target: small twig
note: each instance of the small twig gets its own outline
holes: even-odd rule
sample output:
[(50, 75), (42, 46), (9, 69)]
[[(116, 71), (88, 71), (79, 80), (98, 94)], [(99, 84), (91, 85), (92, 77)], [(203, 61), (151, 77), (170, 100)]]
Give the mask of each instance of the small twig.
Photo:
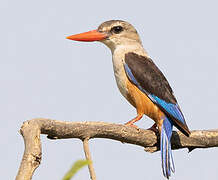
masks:
[(90, 175), (90, 177), (92, 180), (96, 180), (96, 176), (94, 168), (93, 163), (91, 156), (91, 154), (89, 148), (89, 143), (88, 145), (89, 138), (85, 138), (83, 141), (83, 146), (86, 158), (88, 160), (91, 162), (88, 166), (89, 171)]

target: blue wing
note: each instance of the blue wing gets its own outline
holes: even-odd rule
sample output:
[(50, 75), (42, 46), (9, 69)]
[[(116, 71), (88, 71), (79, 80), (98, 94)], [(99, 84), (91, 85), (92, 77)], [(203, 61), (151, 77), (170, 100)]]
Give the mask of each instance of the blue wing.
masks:
[(178, 104), (176, 104), (168, 103), (154, 95), (150, 94), (148, 95), (149, 97), (154, 103), (159, 105), (160, 106), (172, 116), (180, 121), (184, 124), (185, 124), (185, 120), (182, 113), (181, 112), (179, 107)]
[(125, 57), (125, 61), (124, 66), (127, 76), (131, 82), (135, 85), (144, 93), (150, 98), (152, 102), (156, 104), (166, 115), (172, 119), (174, 125), (185, 134), (189, 136), (190, 132), (187, 126), (183, 115), (175, 98), (173, 94), (173, 92), (169, 84), (164, 76), (153, 62), (149, 59), (143, 56), (140, 56), (136, 54), (132, 53), (128, 53)]

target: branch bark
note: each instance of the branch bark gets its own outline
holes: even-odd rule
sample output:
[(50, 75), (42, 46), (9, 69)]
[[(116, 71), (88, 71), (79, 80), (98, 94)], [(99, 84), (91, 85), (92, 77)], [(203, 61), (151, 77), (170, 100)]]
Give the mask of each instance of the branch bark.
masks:
[[(102, 122), (66, 122), (40, 118), (38, 119), (34, 119), (24, 122), (19, 132), (23, 135), (25, 145), (25, 149), (22, 161), (17, 175), (16, 180), (30, 180), (35, 170), (39, 165), (41, 161), (41, 149), (40, 134), (46, 134), (48, 138), (53, 139), (80, 138), (83, 141), (88, 139), (95, 138), (106, 138), (115, 140), (119, 141), (123, 143), (128, 143), (138, 145), (144, 147), (146, 152), (154, 152), (159, 150), (159, 136), (152, 131), (148, 130), (134, 128), (119, 124), (115, 124)], [(185, 137), (182, 133), (174, 131), (171, 141), (172, 145), (172, 149), (188, 148), (190, 151), (196, 148), (203, 148), (218, 147), (218, 129), (214, 130), (202, 130), (192, 131), (190, 137)]]

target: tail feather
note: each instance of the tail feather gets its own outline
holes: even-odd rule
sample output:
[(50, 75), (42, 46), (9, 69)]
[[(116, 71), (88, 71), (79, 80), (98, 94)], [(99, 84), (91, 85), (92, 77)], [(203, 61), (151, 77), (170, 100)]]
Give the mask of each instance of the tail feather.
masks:
[(161, 130), (161, 142), (160, 146), (161, 152), (162, 168), (164, 176), (165, 176), (168, 180), (171, 175), (171, 172), (175, 172), (175, 168), (172, 154), (171, 145), (170, 138), (171, 140), (172, 133), (172, 129), (173, 125), (171, 121), (166, 117), (165, 118), (162, 125)]

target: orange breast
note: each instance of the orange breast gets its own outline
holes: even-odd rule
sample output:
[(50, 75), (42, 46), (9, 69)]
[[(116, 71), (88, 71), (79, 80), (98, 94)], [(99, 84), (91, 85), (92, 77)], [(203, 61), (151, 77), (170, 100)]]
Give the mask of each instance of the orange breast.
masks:
[(141, 91), (133, 84), (128, 80), (127, 83), (128, 94), (127, 98), (130, 103), (137, 109), (137, 113), (141, 115), (144, 114), (148, 116), (152, 119), (158, 124), (159, 124), (159, 122), (162, 118), (164, 115), (164, 113), (148, 98), (146, 94), (145, 94)]

